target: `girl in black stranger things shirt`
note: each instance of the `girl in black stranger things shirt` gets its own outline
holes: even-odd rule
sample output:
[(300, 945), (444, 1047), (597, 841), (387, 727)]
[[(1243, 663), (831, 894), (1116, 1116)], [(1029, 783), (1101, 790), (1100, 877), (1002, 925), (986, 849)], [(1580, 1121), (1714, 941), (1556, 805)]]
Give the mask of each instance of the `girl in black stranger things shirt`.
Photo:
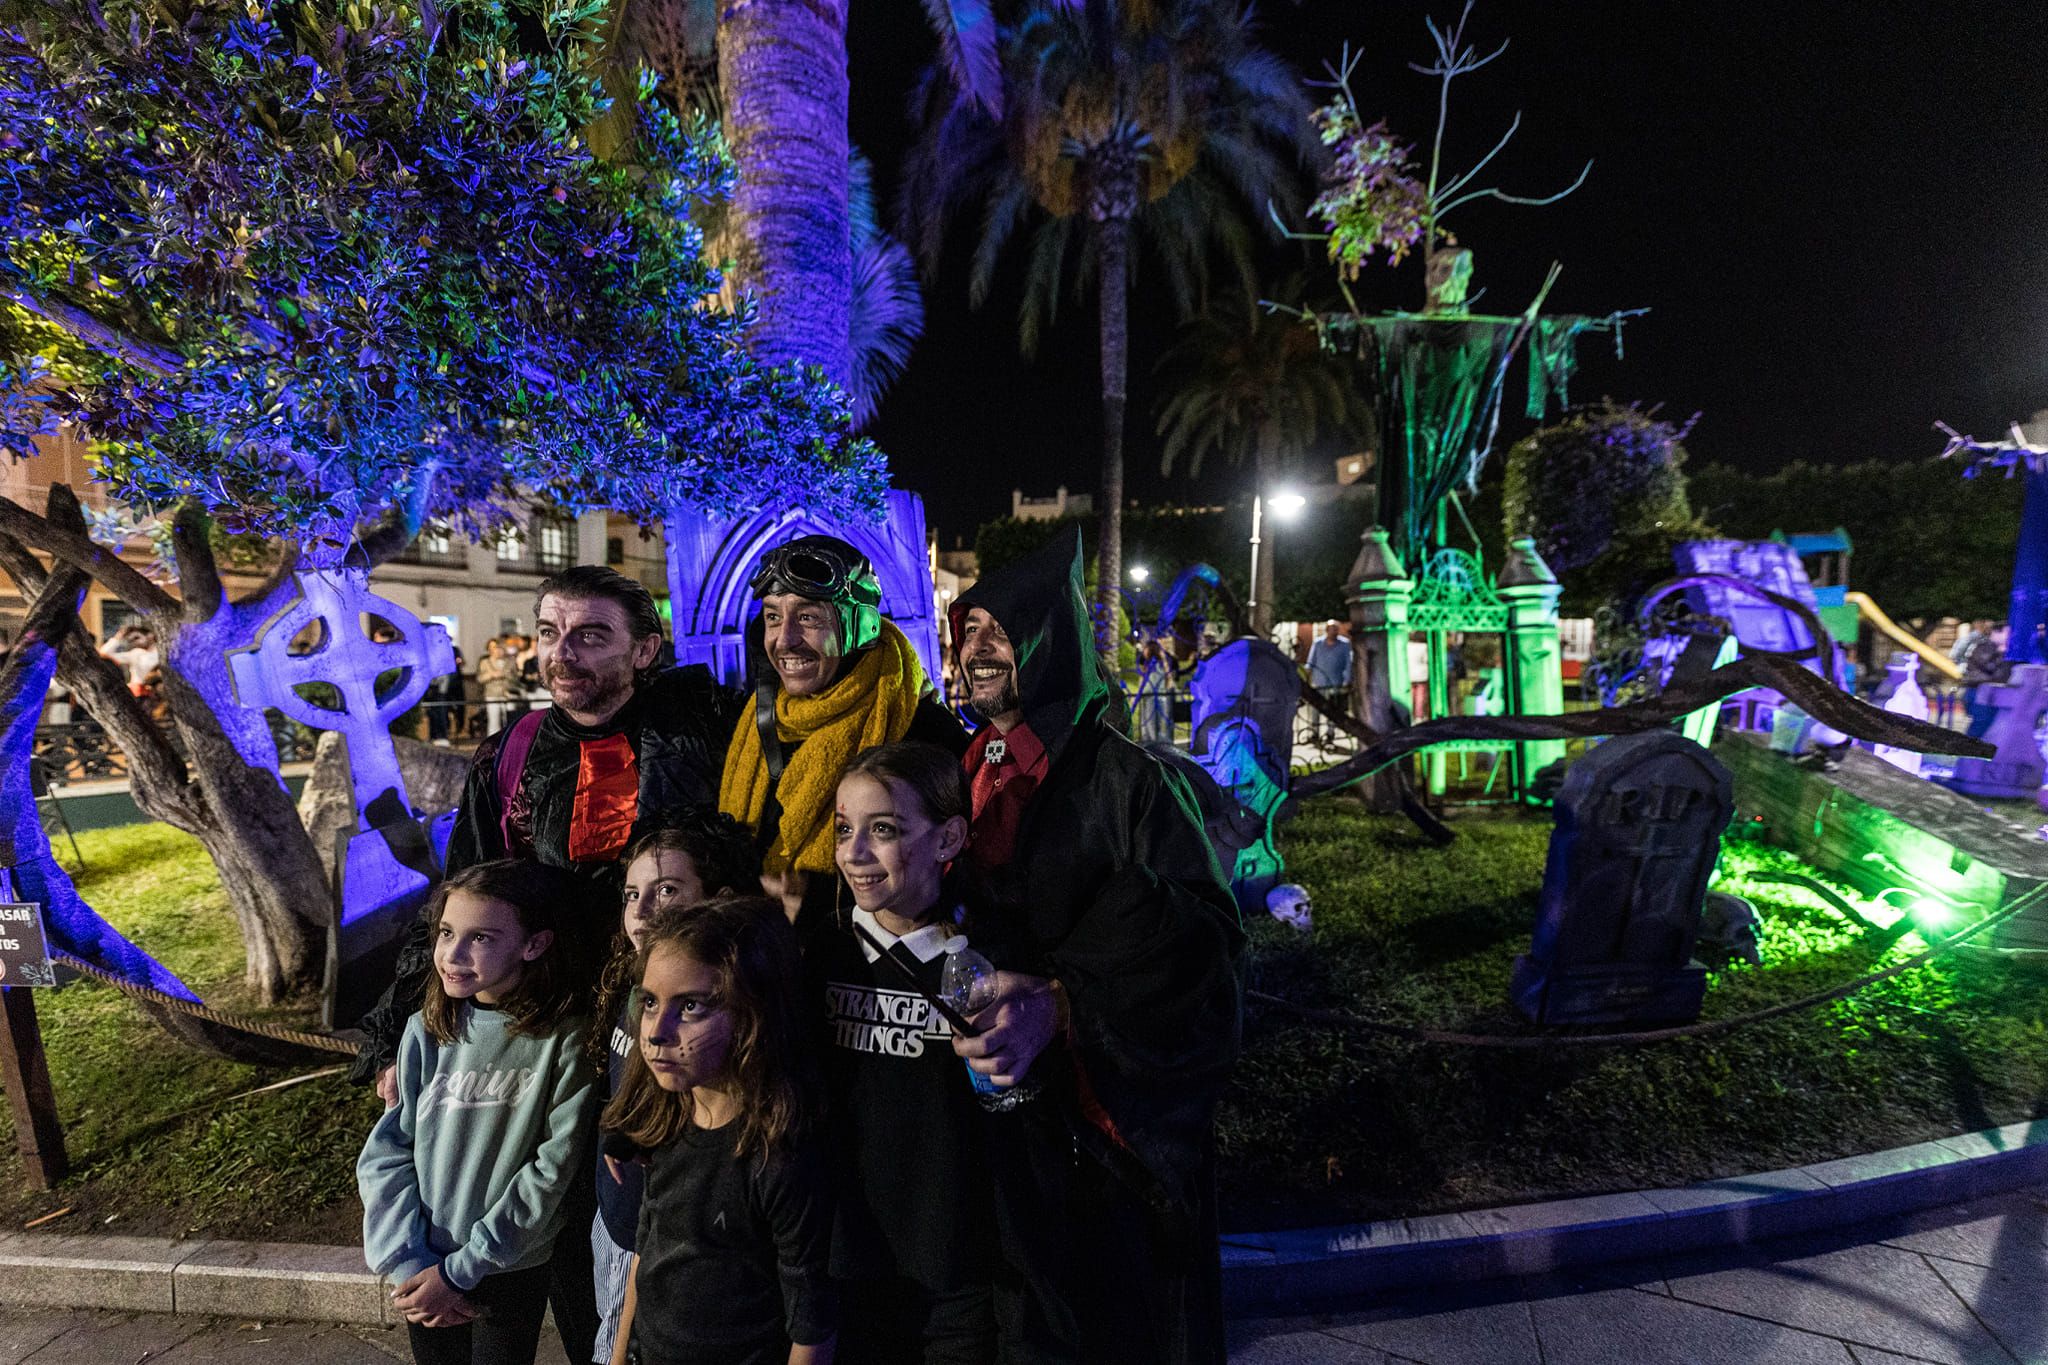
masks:
[[(596, 1023), (590, 1031), (590, 1060), (599, 1074), (601, 1098), (608, 1099), (622, 1088), (629, 1061), (638, 1049), (637, 961), (653, 916), (659, 911), (757, 889), (760, 857), (747, 830), (709, 806), (688, 806), (668, 816), (629, 845), (620, 862), (625, 871), (620, 924), (599, 983)], [(596, 1362), (611, 1361), (631, 1265), (646, 1171), (639, 1162), (622, 1160), (598, 1150), (595, 1174), (598, 1210), (590, 1230), (600, 1327), (595, 1340)]]
[(817, 1108), (801, 1005), (796, 941), (780, 901), (755, 897), (673, 907), (653, 916), (639, 962), (639, 1048), (602, 1119), (612, 1156), (651, 1153), (636, 1236), (636, 1253), (612, 1365), (832, 1365), (838, 1310), (828, 1268), (831, 1234), (829, 1190), (813, 1118)]
[(966, 845), (968, 796), (958, 759), (935, 746), (903, 741), (864, 750), (849, 766), (836, 789), (835, 859), (857, 905), (838, 923), (821, 916), (800, 921), (807, 982), (824, 1007), (823, 1057), (829, 1096), (829, 1147), (839, 1200), (831, 1263), (844, 1310), (838, 1360), (847, 1365), (984, 1365), (996, 1358), (990, 1274), (994, 1243), (992, 1193), (982, 1151), (980, 1114), (968, 1068), (951, 1050), (951, 1028), (919, 991), (938, 995), (948, 952), (962, 948), (951, 901), (941, 897), (942, 873)]

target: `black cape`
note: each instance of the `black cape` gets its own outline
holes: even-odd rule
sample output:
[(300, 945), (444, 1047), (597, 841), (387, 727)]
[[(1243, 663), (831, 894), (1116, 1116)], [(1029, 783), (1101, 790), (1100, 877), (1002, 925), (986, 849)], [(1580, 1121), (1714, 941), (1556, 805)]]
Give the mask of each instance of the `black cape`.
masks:
[[(1078, 1113), (1079, 1097), (1047, 1077), (1072, 1143), (1100, 1167), (1089, 1179), (1124, 1196), (1151, 1234), (1151, 1265), (1125, 1267), (1121, 1283), (1135, 1296), (1179, 1301), (1184, 1315), (1170, 1342), (1155, 1335), (1132, 1360), (1223, 1359), (1214, 1231), (1212, 1116), (1238, 1054), (1242, 1002), (1236, 962), (1243, 936), (1237, 913), (1186, 782), (1121, 733), (1122, 709), (1094, 654), (1076, 534), (978, 582), (952, 608), (955, 640), (970, 608), (981, 607), (1002, 626), (1016, 651), (1025, 722), (1048, 751), (1047, 773), (1024, 812), (1012, 858), (1000, 867), (975, 866), (985, 906), (969, 927), (970, 938), (1000, 966), (1056, 978), (1071, 1001), (1074, 1060), (1122, 1143)], [(1115, 1358), (1088, 1345), (1094, 1333), (1087, 1307), (1078, 1307), (1083, 1360)], [(1044, 1183), (1056, 1170), (1041, 1154), (1027, 1176), (998, 1173), (998, 1180)], [(1037, 1065), (1051, 1072), (1071, 1060), (1050, 1054)], [(1040, 1260), (1057, 1252), (1043, 1242), (1025, 1256)], [(1076, 1202), (1040, 1189), (1044, 1204)], [(1143, 1286), (1146, 1270), (1167, 1284)]]

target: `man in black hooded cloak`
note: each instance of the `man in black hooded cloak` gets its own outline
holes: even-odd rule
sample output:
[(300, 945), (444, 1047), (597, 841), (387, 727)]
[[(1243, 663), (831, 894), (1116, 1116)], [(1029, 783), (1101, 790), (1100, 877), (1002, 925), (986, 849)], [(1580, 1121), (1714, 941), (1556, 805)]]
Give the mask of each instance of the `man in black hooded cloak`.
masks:
[(1136, 1365), (1224, 1361), (1214, 1186), (1213, 1112), (1238, 1051), (1241, 997), (1235, 964), (1242, 928), (1185, 783), (1122, 733), (1123, 710), (1093, 651), (1077, 533), (981, 580), (951, 610), (960, 671), (984, 724), (964, 760), (974, 796), (969, 859), (987, 897), (969, 932), (1000, 969), (997, 1003), (977, 1016), (988, 1031), (954, 1045), (984, 1075), (1037, 1088), (1036, 1098), (987, 1117), (1007, 1283), (998, 1288), (1004, 1359)]

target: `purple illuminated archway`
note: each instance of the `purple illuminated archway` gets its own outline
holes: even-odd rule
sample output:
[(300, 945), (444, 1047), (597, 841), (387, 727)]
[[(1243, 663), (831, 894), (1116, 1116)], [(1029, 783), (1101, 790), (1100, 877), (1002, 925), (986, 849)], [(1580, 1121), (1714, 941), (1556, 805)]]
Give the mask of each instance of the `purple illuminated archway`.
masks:
[(901, 629), (916, 649), (930, 679), (941, 677), (934, 594), (921, 499), (911, 493), (893, 490), (886, 495), (886, 517), (878, 523), (848, 525), (820, 517), (800, 506), (781, 504), (740, 519), (714, 517), (691, 509), (676, 509), (664, 523), (675, 649), (680, 664), (703, 663), (726, 682), (739, 683), (745, 675), (744, 628), (753, 606), (746, 587), (758, 561), (769, 548), (801, 535), (830, 534), (851, 542), (873, 562), (880, 580), (883, 614)]

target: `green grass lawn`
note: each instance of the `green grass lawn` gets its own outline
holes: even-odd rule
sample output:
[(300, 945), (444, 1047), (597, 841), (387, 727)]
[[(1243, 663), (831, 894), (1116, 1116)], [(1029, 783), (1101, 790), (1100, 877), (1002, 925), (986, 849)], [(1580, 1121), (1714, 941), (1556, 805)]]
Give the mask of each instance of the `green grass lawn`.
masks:
[[(2048, 972), (1991, 956), (1953, 955), (1835, 1004), (1706, 1039), (1635, 1048), (1481, 1052), (1338, 1032), (1253, 1006), (1247, 1021), (1245, 1055), (1221, 1118), (1226, 1226), (1251, 1228), (1457, 1209), (1529, 1199), (1674, 1184), (1825, 1159), (2048, 1114)], [(1431, 849), (1399, 817), (1374, 817), (1346, 798), (1313, 801), (1283, 838), (1292, 877), (1313, 890), (1316, 926), (1307, 938), (1266, 918), (1250, 926), (1249, 984), (1303, 1004), (1359, 1011), (1374, 1018), (1479, 1033), (1528, 1031), (1507, 1002), (1513, 957), (1527, 948), (1550, 828), (1547, 818), (1506, 815), (1458, 820), (1456, 844)], [(1704, 1018), (1729, 1017), (1838, 984), (1923, 945), (1910, 935), (1890, 954), (1868, 943), (1809, 892), (1742, 881), (1742, 872), (1764, 865), (1807, 871), (1783, 852), (1731, 839), (1723, 855), (1718, 882), (1757, 901), (1768, 926), (1762, 969), (1739, 964), (1712, 973)]]
[[(2048, 1113), (2048, 973), (1986, 956), (1956, 956), (1818, 1010), (1704, 1040), (1632, 1049), (1480, 1053), (1331, 1031), (1254, 1007), (1247, 1020), (1245, 1057), (1221, 1117), (1226, 1226), (1242, 1229), (1387, 1216), (1688, 1181), (1845, 1155)], [(353, 1242), (360, 1230), (352, 1163), (378, 1105), (337, 1075), (254, 1096), (250, 1090), (315, 1068), (267, 1069), (218, 1060), (174, 1041), (113, 991), (87, 980), (37, 997), (75, 1174), (55, 1192), (27, 1192), (11, 1140), (0, 1157), (0, 1217), (9, 1228), (68, 1206), (46, 1229)], [(1376, 1018), (1479, 1032), (1526, 1032), (1506, 1002), (1513, 957), (1527, 947), (1550, 822), (1506, 813), (1458, 819), (1455, 844), (1432, 849), (1401, 819), (1370, 816), (1346, 797), (1313, 801), (1285, 835), (1291, 875), (1314, 891), (1317, 928), (1307, 938), (1263, 917), (1250, 925), (1249, 983), (1304, 1004), (1357, 1010)], [(135, 826), (80, 835), (90, 870), (81, 889), (112, 920), (216, 1005), (256, 1013), (242, 987), (240, 941), (209, 861), (193, 840), (160, 826)], [(1723, 855), (1723, 881), (1757, 898), (1770, 925), (1762, 970), (1739, 966), (1714, 973), (1705, 1015), (1722, 1018), (1851, 979), (1882, 958), (1810, 893), (1741, 883), (1741, 874), (1763, 863), (1797, 867), (1785, 854), (1733, 841)]]
[[(42, 1226), (43, 1230), (201, 1234), (349, 1242), (360, 1233), (352, 1164), (377, 1109), (375, 1098), (332, 1075), (256, 1096), (244, 1092), (326, 1066), (326, 1062), (293, 1069), (260, 1068), (208, 1056), (174, 1040), (115, 990), (87, 979), (35, 995), (72, 1170), (71, 1179), (47, 1194), (28, 1191), (8, 1122), (0, 1175), (0, 1226), (12, 1227), (67, 1206), (73, 1211)], [(256, 1008), (242, 984), (242, 943), (212, 864), (196, 841), (163, 825), (135, 825), (78, 834), (88, 870), (77, 879), (83, 896), (214, 1006), (305, 1026), (305, 1016)]]

